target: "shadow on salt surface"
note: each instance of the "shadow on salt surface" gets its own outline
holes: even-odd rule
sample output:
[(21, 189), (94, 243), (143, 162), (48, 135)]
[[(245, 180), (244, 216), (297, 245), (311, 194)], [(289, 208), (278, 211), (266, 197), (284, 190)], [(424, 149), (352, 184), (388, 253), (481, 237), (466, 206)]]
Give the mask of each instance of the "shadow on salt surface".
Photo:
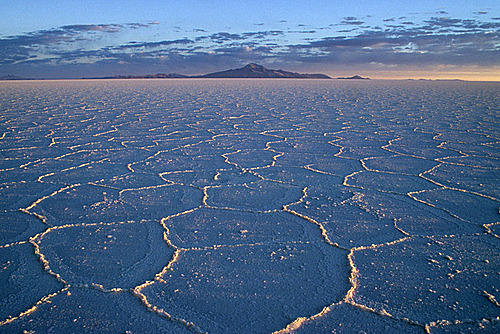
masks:
[[(400, 146), (409, 148), (413, 149), (414, 148), (418, 150), (420, 148), (437, 148), (440, 144), (444, 142), (436, 133), (432, 133), (415, 131), (410, 131), (411, 127), (404, 126), (400, 131), (397, 139), (393, 141), (389, 147), (391, 150), (393, 146)], [(457, 155), (456, 151), (454, 155)]]
[(261, 179), (252, 173), (246, 171), (242, 172), (237, 169), (226, 169), (224, 170), (220, 170), (215, 174), (213, 178), (215, 182), (212, 184), (215, 186), (241, 185), (255, 182)]
[[(292, 124), (288, 120), (284, 120), (273, 115), (273, 116), (264, 115), (264, 113), (260, 113), (258, 114), (246, 116), (244, 120), (241, 118), (235, 122), (238, 124), (234, 124), (234, 128), (243, 131), (249, 131), (259, 133), (271, 131), (275, 134), (281, 129), (284, 130), (291, 128)], [(265, 106), (262, 108), (268, 109), (270, 106)]]
[[(308, 133), (315, 137), (319, 134), (311, 132), (302, 127), (298, 127), (294, 122), (290, 122), (288, 129), (285, 125), (284, 128), (280, 130), (276, 129), (276, 128), (266, 131), (266, 134), (270, 135), (278, 139), (280, 138), (290, 140), (299, 140), (303, 138), (305, 133)], [(282, 122), (287, 121), (287, 117), (285, 117), (275, 121)]]
[(46, 218), (46, 223), (50, 225), (59, 225), (79, 223), (86, 223), (100, 221), (104, 222), (126, 220), (129, 215), (127, 212), (134, 211), (133, 207), (118, 200), (118, 191), (101, 187), (88, 185), (77, 186), (60, 191), (40, 201), (32, 208), (28, 211), (33, 212)]
[(388, 140), (393, 139), (393, 136), (387, 139), (383, 139), (379, 140), (374, 139), (366, 138), (364, 133), (359, 136), (353, 136), (357, 132), (351, 132), (347, 134), (337, 134), (337, 136), (346, 136), (334, 141), (334, 144), (347, 148), (354, 148), (358, 149), (365, 148), (365, 149), (372, 148), (367, 152), (371, 152), (372, 149), (376, 152), (383, 149), (380, 148), (388, 144)]
[(222, 155), (227, 153), (236, 152), (236, 150), (231, 148), (219, 147), (217, 144), (217, 140), (209, 139), (202, 142), (197, 143), (189, 146), (181, 147), (168, 151), (169, 157), (180, 157), (185, 156), (196, 157), (211, 156), (215, 159)]
[(55, 174), (49, 175), (43, 177), (43, 182), (65, 184), (86, 183), (101, 180), (103, 175), (120, 175), (128, 172), (128, 170), (124, 164), (117, 164), (104, 161), (97, 161), (95, 162), (85, 163), (78, 166), (74, 166), (70, 167), (66, 170), (59, 171)]
[(396, 142), (387, 147), (390, 151), (398, 154), (409, 155), (422, 158), (429, 159), (436, 159), (448, 157), (453, 156), (464, 156), (457, 152), (453, 150), (440, 147), (420, 147), (412, 145), (410, 146), (402, 146), (397, 142)]
[(184, 146), (188, 146), (192, 145), (195, 146), (204, 141), (211, 138), (208, 136), (202, 137), (196, 136), (192, 136), (194, 137), (174, 138), (166, 137), (158, 139), (157, 137), (154, 141), (156, 145), (154, 148), (154, 151), (172, 151)]
[(0, 186), (0, 191), (2, 195), (0, 198), (0, 206), (3, 212), (18, 210), (21, 208), (27, 207), (40, 198), (49, 195), (60, 187), (59, 186), (44, 184), (37, 182), (21, 182), (23, 181), (10, 184), (4, 184)]
[(136, 173), (126, 173), (109, 178), (105, 178), (94, 183), (94, 184), (121, 189), (122, 190), (129, 189), (148, 188), (157, 186), (166, 185), (166, 181), (159, 176), (154, 174)]
[[(151, 137), (156, 141), (158, 140), (168, 142), (172, 140), (179, 142), (183, 142), (185, 140), (193, 140), (197, 141), (201, 138), (209, 138), (213, 135), (205, 131), (200, 131), (186, 127), (189, 123), (184, 125), (178, 124), (176, 122), (188, 121), (188, 119), (177, 121), (172, 116), (167, 114), (167, 118), (163, 119), (160, 124), (156, 123), (143, 123), (143, 127), (147, 128), (147, 133), (144, 128), (139, 128), (137, 132), (133, 131), (132, 135), (126, 133), (125, 138), (135, 138), (141, 140), (145, 138), (142, 136), (137, 136), (138, 133), (145, 133), (147, 138)], [(190, 121), (195, 122), (192, 118)]]
[(304, 201), (295, 204), (288, 207), (290, 209), (313, 219), (322, 225), (326, 231), (330, 240), (334, 243), (347, 248), (358, 246), (376, 244), (387, 242), (399, 239), (404, 236), (402, 233), (395, 228), (393, 220), (382, 215), (378, 215), (376, 211), (369, 208), (358, 205), (357, 198), (363, 195), (344, 189), (346, 188), (337, 187), (334, 192), (332, 188), (325, 189), (316, 187), (311, 189), (307, 188), (307, 196)]
[(182, 318), (193, 322), (204, 331), (211, 333), (269, 333), (283, 328), (300, 316), (310, 316), (320, 312), (324, 307), (342, 299), (349, 288), (349, 284), (346, 274), (348, 267), (345, 251), (323, 244), (263, 245), (232, 247), (223, 247), (212, 250), (183, 252), (173, 265), (172, 270), (165, 273), (162, 280), (141, 290), (151, 303), (168, 311), (172, 316)]
[(423, 159), (405, 156), (391, 156), (393, 157), (388, 157), (368, 158), (364, 160), (364, 163), (367, 168), (371, 170), (380, 171), (417, 175), (434, 167), (438, 165), (439, 163)]
[(168, 185), (150, 188), (127, 190), (119, 194), (118, 190), (89, 185), (82, 185), (67, 189), (42, 200), (35, 207), (30, 210), (47, 218), (47, 223), (54, 225), (59, 225), (79, 223), (108, 222), (114, 222), (128, 220), (157, 219), (194, 208), (202, 204), (203, 194), (201, 190), (179, 185)]
[(324, 141), (319, 141), (315, 138), (295, 138), (284, 141), (269, 143), (268, 146), (272, 149), (280, 152), (287, 153), (303, 154), (308, 156), (312, 155), (327, 156), (331, 157), (340, 152), (340, 148), (330, 144)]
[(36, 182), (41, 176), (45, 175), (54, 171), (50, 165), (50, 161), (38, 161), (40, 162), (33, 163), (22, 168), (15, 168), (0, 172), (0, 184), (18, 183), (25, 182)]
[(208, 188), (206, 191), (208, 195), (206, 201), (207, 205), (216, 208), (224, 208), (242, 210), (247, 210), (259, 212), (282, 209), (283, 205), (296, 201), (301, 198), (302, 192), (299, 187), (280, 184), (273, 182), (261, 181), (251, 183), (240, 186), (229, 186)]
[(58, 291), (63, 288), (62, 284), (58, 282), (55, 278), (44, 271), (35, 253), (31, 244), (22, 244), (4, 248), (0, 248), (0, 280), (1, 284), (0, 295), (0, 323), (10, 317), (14, 317), (28, 310), (36, 304), (41, 298)]
[[(209, 170), (213, 171), (219, 169), (223, 169), (229, 167), (222, 156), (214, 155), (204, 156), (174, 155), (170, 152), (162, 152), (142, 162), (133, 164), (132, 168), (138, 172), (151, 173), (159, 173), (183, 171), (194, 171)], [(182, 151), (177, 153), (182, 154)]]
[(317, 170), (335, 175), (346, 175), (352, 172), (363, 169), (359, 161), (349, 159), (345, 159), (336, 157), (324, 157), (315, 159), (310, 165), (311, 168)]
[[(494, 114), (499, 112), (494, 110), (493, 115), (493, 123), (488, 124), (482, 120), (483, 126), (476, 130), (482, 133), (475, 133), (475, 131), (472, 127), (465, 132), (461, 129), (463, 131), (450, 131), (443, 133), (439, 136), (439, 140), (445, 141), (445, 146), (450, 145), (452, 148), (461, 150), (461, 147), (465, 148), (464, 152), (468, 154), (474, 154), (476, 148), (485, 148), (484, 145), (493, 142), (498, 141), (497, 123), (495, 117), (499, 116)], [(491, 135), (487, 135), (488, 131), (488, 127), (490, 130)], [(473, 149), (472, 151), (468, 151), (468, 149)]]
[[(160, 174), (161, 178), (167, 181), (172, 182), (176, 184), (187, 185), (202, 188), (208, 186), (214, 186), (221, 185), (221, 182), (217, 179), (220, 174), (221, 173), (213, 170), (198, 170), (196, 171), (190, 171), (168, 172), (162, 173)], [(238, 180), (230, 184), (241, 184), (258, 180), (258, 178), (250, 174), (245, 173), (245, 175)], [(233, 171), (234, 175), (243, 174), (238, 171)]]
[(164, 240), (162, 227), (158, 223), (150, 222), (129, 222), (125, 223), (96, 224), (65, 226), (54, 228), (35, 239), (49, 264), (50, 268), (67, 282), (72, 285), (90, 285), (95, 284), (102, 285), (104, 289), (121, 288), (131, 288), (155, 276), (171, 259), (173, 251)]
[[(31, 137), (29, 142), (28, 147), (8, 147), (9, 144), (2, 140), (2, 149), (0, 149), (0, 157), (2, 160), (2, 167), (12, 165), (14, 161), (18, 167), (24, 164), (42, 159), (52, 159), (60, 156), (66, 154), (75, 152), (66, 147), (60, 148), (48, 147), (46, 146), (50, 144), (44, 144), (40, 146), (34, 146), (37, 144), (32, 142)], [(8, 165), (4, 164), (8, 162)]]
[(84, 150), (88, 151), (99, 150), (122, 150), (123, 148), (120, 142), (115, 141), (111, 141), (106, 138), (102, 138), (100, 141), (95, 140), (95, 137), (80, 137), (81, 133), (75, 136), (77, 137), (61, 138), (56, 141), (56, 147), (61, 146), (61, 148), (68, 147), (74, 150)]
[(500, 158), (497, 157), (493, 158), (489, 157), (473, 156), (469, 156), (465, 157), (451, 157), (439, 159), (446, 163), (457, 164), (457, 165), (480, 168), (497, 170), (500, 169)]
[[(449, 142), (442, 144), (443, 148), (460, 151), (464, 154), (486, 157), (498, 157), (498, 147), (500, 143), (492, 140), (492, 142), (487, 144), (474, 144), (459, 142)], [(460, 154), (453, 154), (458, 156)]]
[(430, 206), (416, 201), (405, 195), (382, 193), (377, 191), (361, 190), (355, 190), (356, 196), (352, 198), (352, 202), (363, 209), (373, 213), (380, 217), (386, 217), (395, 220), (398, 227), (410, 235), (419, 235), (423, 236), (440, 235), (461, 234), (484, 233), (484, 229), (479, 225), (468, 224), (457, 218), (452, 216), (439, 208)]
[(341, 152), (335, 156), (350, 159), (362, 159), (368, 157), (388, 157), (394, 154), (379, 147), (343, 147)]
[(263, 213), (237, 212), (236, 211), (201, 208), (188, 213), (162, 220), (168, 230), (168, 238), (176, 247), (185, 248), (200, 248), (224, 245), (247, 245), (259, 243), (268, 243), (323, 242), (320, 230), (314, 224), (285, 212)]
[(210, 152), (215, 149), (220, 148), (227, 150), (245, 150), (249, 149), (258, 150), (262, 150), (266, 148), (269, 141), (281, 140), (275, 137), (256, 133), (251, 134), (245, 133), (237, 133), (239, 134), (226, 135), (228, 134), (219, 135), (214, 137), (213, 141), (210, 142), (211, 148)]
[(500, 199), (500, 187), (498, 186), (500, 183), (500, 170), (496, 170), (446, 164), (439, 165), (440, 166), (425, 174), (425, 176), (448, 187), (452, 187), (476, 192), (481, 194), (495, 197)]
[(384, 310), (395, 317), (404, 317), (420, 323), (427, 323), (443, 320), (453, 323), (459, 320), (469, 319), (479, 321), (484, 318), (490, 319), (499, 315), (498, 306), (492, 301), (500, 299), (498, 288), (498, 269), (500, 265), (500, 243), (498, 239), (488, 235), (481, 236), (464, 236), (417, 238), (395, 244), (377, 248), (356, 250), (354, 254), (354, 262), (359, 271), (358, 288), (354, 296), (354, 301), (380, 311)]
[(173, 184), (160, 187), (147, 189), (127, 190), (122, 193), (121, 198), (124, 202), (132, 204), (136, 211), (133, 215), (144, 219), (157, 219), (189, 210), (202, 205), (203, 197), (203, 191), (187, 186)]
[(317, 185), (321, 185), (325, 187), (335, 186), (342, 183), (343, 179), (343, 176), (326, 174), (301, 167), (283, 167), (279, 166), (279, 167), (268, 168), (254, 171), (259, 175), (267, 180), (287, 184), (299, 186)]
[(22, 318), (4, 326), (5, 331), (11, 333), (31, 333), (34, 328), (36, 333), (144, 333), (186, 334), (191, 332), (184, 327), (169, 321), (158, 321), (158, 316), (144, 308), (139, 300), (128, 293), (105, 293), (94, 290), (84, 289), (70, 289), (52, 298), (50, 302), (38, 306), (37, 311), (28, 318)]
[(291, 153), (287, 153), (277, 158), (276, 166), (283, 167), (300, 167), (309, 166), (319, 171), (336, 175), (345, 175), (362, 169), (362, 166), (360, 162), (355, 160), (324, 156), (310, 156), (302, 154)]
[(293, 333), (298, 334), (307, 334), (311, 333), (320, 334), (343, 333), (396, 333), (401, 334), (406, 333), (410, 334), (419, 333), (424, 333), (424, 329), (407, 323), (407, 322), (395, 320), (388, 317), (382, 317), (373, 313), (362, 310), (349, 304), (343, 304), (332, 306), (329, 312), (322, 316), (304, 324), (298, 329), (294, 330)]
[(216, 170), (218, 171), (210, 170), (187, 171), (181, 172), (167, 172), (161, 174), (162, 179), (175, 183), (180, 184), (188, 185), (196, 187), (219, 186), (241, 185), (258, 181), (260, 178), (246, 171), (242, 172), (234, 167), (227, 165), (234, 168), (228, 168), (224, 170)]
[(361, 189), (374, 190), (392, 193), (405, 194), (416, 191), (435, 189), (439, 187), (432, 183), (416, 176), (384, 173), (367, 171), (363, 171), (346, 177), (345, 184), (349, 186), (363, 188)]
[[(91, 161), (98, 161), (102, 160), (110, 163), (125, 164), (130, 163), (135, 161), (139, 161), (144, 159), (151, 155), (151, 152), (147, 151), (143, 149), (133, 149), (121, 148), (123, 149), (111, 150), (94, 151), (86, 152), (87, 151), (78, 152), (77, 154), (69, 156), (68, 160), (83, 163)], [(66, 157), (62, 158), (66, 160)]]
[[(499, 211), (500, 202), (476, 195), (464, 192), (447, 189), (438, 189), (419, 193), (413, 195), (418, 199), (457, 216), (471, 223), (480, 225), (497, 222), (500, 220)], [(481, 207), (481, 211), (477, 209)]]
[(20, 212), (8, 212), (4, 213), (0, 213), (0, 245), (23, 241), (27, 241), (31, 237), (45, 230), (48, 227), (40, 221), (40, 219), (34, 217)]

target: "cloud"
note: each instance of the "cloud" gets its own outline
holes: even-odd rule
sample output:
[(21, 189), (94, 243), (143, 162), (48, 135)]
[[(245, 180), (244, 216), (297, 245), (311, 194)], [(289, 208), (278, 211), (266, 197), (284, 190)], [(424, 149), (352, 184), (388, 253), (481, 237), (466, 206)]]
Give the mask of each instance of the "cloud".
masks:
[[(116, 34), (126, 28), (135, 29), (146, 27), (153, 23), (146, 24), (140, 23), (128, 23), (124, 25), (120, 24), (85, 24), (65, 25), (54, 29), (34, 31), (23, 35), (9, 36), (0, 39), (0, 63), (14, 63), (25, 60), (33, 62), (37, 54), (45, 52), (44, 49), (50, 48), (65, 47), (73, 43), (91, 42), (95, 40), (95, 34)], [(50, 60), (50, 56), (46, 55), (44, 57)]]
[(208, 36), (204, 36), (197, 38), (197, 41), (206, 40), (210, 40), (216, 43), (221, 44), (225, 42), (237, 40), (242, 40), (246, 38), (244, 37), (239, 34), (230, 33), (226, 32), (219, 32)]
[[(390, 66), (396, 66), (420, 64), (424, 66), (438, 65), (469, 66), (497, 66), (500, 55), (500, 22), (485, 22), (469, 19), (459, 19), (448, 17), (432, 17), (420, 23), (407, 21), (392, 25), (386, 25), (385, 28), (375, 27), (364, 29), (338, 30), (339, 33), (350, 33), (350, 36), (337, 35), (324, 37), (319, 39), (310, 39), (305, 43), (288, 45), (288, 50), (281, 56), (291, 62), (327, 64), (363, 65), (375, 63)], [(359, 20), (355, 17), (345, 17), (344, 21), (355, 22)], [(401, 19), (389, 18), (382, 21), (393, 22)], [(352, 35), (356, 31), (360, 32)]]
[(269, 37), (281, 36), (284, 35), (284, 32), (280, 30), (271, 30), (267, 31), (245, 32), (239, 34), (226, 32), (220, 32), (209, 35), (201, 36), (194, 39), (198, 42), (206, 41), (211, 42), (218, 44), (224, 44), (229, 42), (253, 40), (263, 40)]
[[(117, 24), (102, 24), (100, 25), (66, 25), (59, 28), (59, 31), (64, 32), (88, 32), (92, 31), (107, 32), (118, 32), (124, 26)], [(137, 27), (142, 26), (146, 26), (139, 23), (135, 23), (133, 24), (127, 24), (130, 26)]]
[[(80, 41), (86, 38), (86, 33), (93, 33), (97, 32), (102, 33), (117, 33), (125, 27), (119, 24), (106, 24), (94, 25), (88, 24), (86, 25), (67, 25), (57, 28), (49, 30), (41, 30), (22, 35), (11, 36), (5, 37), (0, 39), (0, 47), (31, 47), (43, 45), (60, 44), (58, 43)], [(131, 23), (126, 25), (135, 29), (146, 25), (138, 23)]]
[(131, 28), (134, 29), (144, 28), (149, 27), (149, 26), (155, 24), (159, 24), (157, 23), (151, 23), (147, 24), (141, 23), (127, 23), (126, 26)]
[(286, 32), (291, 33), (308, 34), (313, 34), (318, 32), (315, 30), (290, 30)]
[[(214, 31), (208, 32), (204, 29), (189, 29), (174, 36), (179, 38), (160, 40), (145, 40), (138, 38), (124, 43), (123, 37), (133, 33), (138, 29), (145, 29), (156, 23), (128, 23), (122, 24), (68, 25), (48, 30), (42, 30), (22, 35), (0, 38), (0, 74), (23, 70), (41, 73), (54, 73), (47, 69), (58, 67), (57, 73), (74, 73), (85, 70), (99, 77), (98, 72), (108, 75), (129, 73), (142, 74), (157, 72), (175, 72), (189, 74), (203, 73), (231, 66), (238, 66), (250, 61), (265, 64), (294, 64), (297, 69), (318, 66), (371, 66), (375, 64), (382, 66), (436, 66), (440, 64), (454, 66), (497, 66), (500, 55), (500, 18), (490, 20), (462, 19), (445, 16), (433, 16), (419, 22), (402, 17), (385, 19), (378, 22), (393, 23), (380, 26), (367, 26), (359, 17), (343, 17), (341, 24), (333, 24), (325, 28), (305, 28), (284, 30), (240, 31)], [(108, 44), (94, 42), (105, 36), (110, 36)], [(113, 44), (114, 39), (122, 41)], [(68, 72), (58, 72), (61, 68)]]
[(380, 63), (385, 64), (452, 64), (461, 65), (465, 64), (486, 66), (498, 64), (498, 58), (500, 54), (500, 32), (493, 33), (484, 31), (465, 33), (428, 34), (426, 29), (419, 30), (409, 29), (390, 29), (383, 31), (368, 31), (352, 37), (327, 37), (300, 45), (289, 45), (291, 55), (295, 55), (297, 61), (306, 61), (304, 60), (323, 62), (354, 64)]
[(270, 31), (266, 31), (250, 32), (246, 32), (242, 34), (242, 37), (247, 38), (263, 39), (270, 36), (279, 36), (284, 35), (284, 32), (280, 30), (272, 30)]
[(469, 19), (454, 19), (447, 17), (433, 17), (429, 20), (423, 21), (427, 24), (421, 28), (427, 30), (432, 31), (438, 28), (449, 28), (448, 32), (464, 32), (481, 31), (487, 29), (496, 29), (500, 28), (500, 23), (490, 22), (481, 22), (477, 20)]
[(153, 48), (173, 45), (174, 44), (190, 44), (195, 42), (189, 39), (185, 38), (184, 39), (170, 40), (166, 40), (154, 42), (142, 42), (144, 43), (132, 41), (128, 44), (115, 47), (112, 49), (120, 49), (122, 50), (127, 49), (148, 48)]
[(452, 19), (448, 17), (431, 17), (431, 19), (429, 20), (423, 21), (426, 23), (430, 26), (435, 27), (439, 26), (444, 27), (454, 27), (459, 26), (463, 24), (463, 20), (459, 19)]
[(344, 17), (344, 18), (341, 22), (341, 24), (346, 25), (361, 25), (365, 22), (357, 19), (359, 18), (355, 17)]

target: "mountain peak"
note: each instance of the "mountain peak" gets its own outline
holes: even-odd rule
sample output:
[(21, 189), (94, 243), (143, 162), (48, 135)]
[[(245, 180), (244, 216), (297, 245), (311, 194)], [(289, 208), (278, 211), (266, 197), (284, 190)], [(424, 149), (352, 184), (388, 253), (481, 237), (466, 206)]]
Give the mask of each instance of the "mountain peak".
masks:
[(245, 66), (241, 68), (206, 74), (198, 77), (211, 78), (304, 78), (327, 79), (331, 79), (327, 75), (321, 74), (303, 74), (291, 72), (280, 70), (268, 69), (261, 65), (254, 63), (250, 63)]
[(265, 70), (264, 66), (254, 63), (250, 63), (243, 67), (244, 69), (261, 70)]

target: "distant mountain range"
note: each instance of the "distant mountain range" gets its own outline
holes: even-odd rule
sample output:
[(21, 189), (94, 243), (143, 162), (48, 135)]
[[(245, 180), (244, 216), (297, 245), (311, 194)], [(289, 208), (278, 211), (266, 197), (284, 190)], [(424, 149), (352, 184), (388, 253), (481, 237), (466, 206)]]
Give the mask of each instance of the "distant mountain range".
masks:
[(85, 79), (148, 79), (152, 78), (156, 79), (173, 78), (189, 78), (189, 76), (173, 73), (169, 74), (163, 73), (157, 73), (159, 74), (141, 75), (124, 75), (110, 76), (104, 77), (84, 78)]
[(125, 76), (120, 75), (118, 76), (93, 78), (91, 79), (131, 79), (154, 78), (302, 78), (325, 79), (331, 79), (330, 77), (324, 74), (304, 74), (279, 70), (268, 69), (260, 65), (253, 63), (251, 63), (241, 68), (222, 71), (210, 73), (202, 75), (190, 76), (174, 73), (170, 74), (160, 73), (151, 75), (147, 75), (131, 76), (133, 75)]
[(253, 63), (251, 63), (241, 68), (222, 71), (210, 73), (202, 75), (189, 76), (175, 73), (170, 74), (160, 73), (151, 75), (127, 76), (119, 76), (105, 77), (91, 78), (94, 79), (132, 79), (155, 78), (302, 78), (325, 79), (331, 79), (330, 77), (324, 74), (304, 74), (279, 70), (268, 69), (260, 65)]
[[(258, 64), (251, 63), (241, 68), (233, 69), (217, 72), (210, 73), (202, 75), (190, 76), (174, 73), (169, 74), (163, 73), (144, 75), (122, 75), (101, 77), (83, 78), (84, 79), (147, 79), (152, 78), (156, 79), (171, 78), (289, 78), (312, 79), (333, 79), (326, 74), (305, 74), (280, 70), (268, 69)], [(27, 80), (29, 79), (10, 75), (1, 77), (0, 80)], [(369, 79), (357, 75), (350, 77), (340, 77), (336, 79)]]
[(1, 75), (0, 80), (34, 80), (31, 78), (25, 78), (13, 75), (4, 75), (6, 76), (2, 76)]

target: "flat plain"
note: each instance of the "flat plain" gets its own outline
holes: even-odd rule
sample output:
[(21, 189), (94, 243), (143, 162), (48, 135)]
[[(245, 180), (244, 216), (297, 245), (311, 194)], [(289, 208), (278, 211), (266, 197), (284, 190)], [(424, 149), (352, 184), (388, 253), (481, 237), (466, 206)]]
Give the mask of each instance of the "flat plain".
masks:
[(176, 80), (87, 80), (0, 82), (0, 333), (456, 333), (498, 333), (500, 329), (500, 83), (393, 81), (243, 80), (180, 79)]

